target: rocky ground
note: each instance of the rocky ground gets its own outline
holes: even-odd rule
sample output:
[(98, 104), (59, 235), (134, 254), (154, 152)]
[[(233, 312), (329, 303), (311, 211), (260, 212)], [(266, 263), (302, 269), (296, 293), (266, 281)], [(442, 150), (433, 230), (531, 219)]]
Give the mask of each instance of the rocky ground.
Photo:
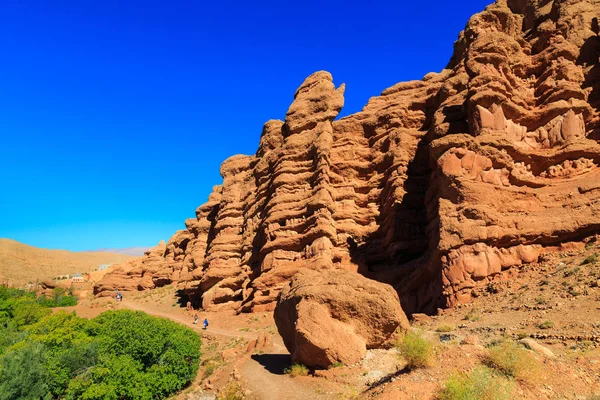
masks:
[(600, 245), (592, 241), (580, 250), (567, 251), (546, 255), (541, 263), (529, 265), (500, 274), (487, 287), (476, 289), (473, 303), (441, 311), (436, 316), (413, 315), (412, 330), (420, 331), (434, 346), (433, 362), (429, 367), (410, 371), (396, 349), (370, 350), (363, 361), (353, 365), (338, 365), (327, 370), (310, 372), (308, 376), (291, 377), (285, 370), (290, 367), (290, 357), (277, 331), (271, 312), (235, 315), (232, 311), (199, 312), (200, 319), (209, 318), (210, 324), (207, 332), (192, 323), (193, 313), (186, 312), (171, 286), (150, 291), (127, 294), (123, 303), (118, 304), (107, 298), (85, 300), (74, 309), (82, 316), (92, 317), (105, 310), (124, 307), (136, 309), (177, 321), (196, 329), (203, 339), (203, 351), (199, 373), (194, 383), (176, 398), (183, 400), (221, 398), (230, 399), (434, 399), (448, 377), (456, 371), (469, 371), (482, 363), (492, 344), (507, 340), (518, 342), (528, 338), (534, 341), (530, 356), (542, 367), (534, 379), (516, 380), (514, 398), (531, 399), (587, 399), (600, 392)]

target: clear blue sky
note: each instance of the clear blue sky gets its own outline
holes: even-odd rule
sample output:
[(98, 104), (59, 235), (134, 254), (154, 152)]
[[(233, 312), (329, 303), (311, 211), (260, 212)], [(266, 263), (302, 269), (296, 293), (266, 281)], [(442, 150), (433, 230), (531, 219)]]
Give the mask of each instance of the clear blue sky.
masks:
[(297, 86), (312, 72), (323, 69), (332, 72), (336, 84), (346, 83), (346, 102), (342, 116), (361, 110), (371, 96), (400, 81), (420, 78), (428, 72), (441, 70), (450, 58), (454, 41), (472, 14), (480, 11), (493, 0), (445, 1), (270, 1), (186, 1), (124, 0), (30, 1), (4, 0), (0, 17), (0, 198), (0, 235), (40, 247), (75, 250), (152, 245), (171, 236), (207, 197), (213, 185), (220, 183), (219, 164), (230, 155), (255, 153), (263, 123), (272, 118), (283, 119)]

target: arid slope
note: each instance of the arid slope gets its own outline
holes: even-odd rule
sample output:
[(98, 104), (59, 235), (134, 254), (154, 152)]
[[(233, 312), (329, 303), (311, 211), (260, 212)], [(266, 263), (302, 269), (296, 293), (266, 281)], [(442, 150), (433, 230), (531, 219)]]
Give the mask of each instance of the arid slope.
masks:
[(20, 286), (32, 281), (41, 280), (65, 274), (90, 272), (101, 264), (121, 263), (134, 258), (128, 255), (100, 252), (72, 252), (64, 250), (51, 250), (33, 247), (10, 239), (0, 239), (0, 284), (8, 284), (12, 286)]

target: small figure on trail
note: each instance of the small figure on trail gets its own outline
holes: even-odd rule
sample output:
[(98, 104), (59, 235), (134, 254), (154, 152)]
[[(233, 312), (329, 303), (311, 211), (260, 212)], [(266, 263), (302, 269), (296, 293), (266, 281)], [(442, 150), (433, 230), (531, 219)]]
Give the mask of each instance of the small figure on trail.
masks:
[(204, 330), (206, 330), (209, 324), (208, 320), (205, 318), (203, 322), (204, 328)]
[(189, 312), (192, 311), (192, 305), (191, 301), (188, 301), (186, 306), (186, 310)]
[(122, 300), (122, 295), (117, 289), (117, 292), (115, 298), (117, 302), (123, 301)]
[(197, 312), (194, 316), (193, 323), (193, 324), (197, 324), (199, 319)]

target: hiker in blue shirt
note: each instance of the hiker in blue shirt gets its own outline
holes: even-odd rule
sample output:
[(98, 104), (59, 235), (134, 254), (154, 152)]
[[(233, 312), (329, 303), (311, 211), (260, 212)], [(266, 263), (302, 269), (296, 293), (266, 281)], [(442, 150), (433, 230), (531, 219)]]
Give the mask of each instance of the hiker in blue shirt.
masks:
[(209, 324), (208, 320), (205, 318), (203, 322), (204, 328), (204, 330), (206, 330)]

